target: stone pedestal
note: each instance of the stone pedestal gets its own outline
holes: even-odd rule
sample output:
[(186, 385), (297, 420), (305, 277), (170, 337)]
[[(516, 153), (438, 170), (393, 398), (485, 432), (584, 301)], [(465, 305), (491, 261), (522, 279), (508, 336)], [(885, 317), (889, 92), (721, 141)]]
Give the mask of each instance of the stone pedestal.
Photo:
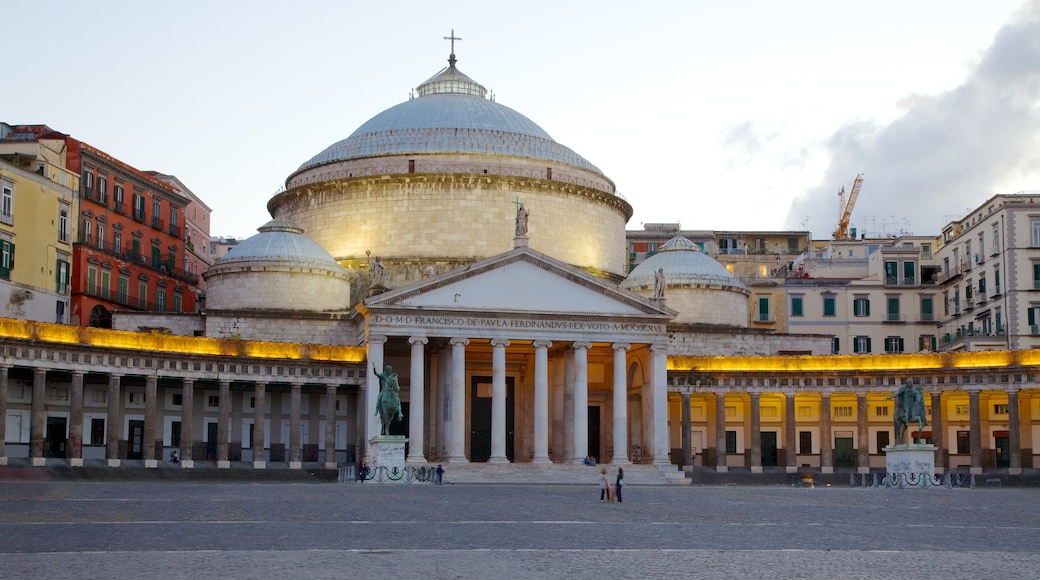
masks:
[(918, 478), (922, 482), (915, 487), (929, 487), (935, 474), (935, 466), (934, 457), (936, 446), (929, 444), (898, 444), (885, 447), (886, 457), (886, 471), (890, 480), (895, 481), (897, 487), (906, 487), (908, 483), (907, 477)]
[(403, 436), (389, 436), (380, 435), (370, 439), (369, 444), (374, 464), (369, 467), (375, 471), (373, 481), (380, 482), (404, 482), (403, 476), (405, 467), (405, 445), (409, 439)]

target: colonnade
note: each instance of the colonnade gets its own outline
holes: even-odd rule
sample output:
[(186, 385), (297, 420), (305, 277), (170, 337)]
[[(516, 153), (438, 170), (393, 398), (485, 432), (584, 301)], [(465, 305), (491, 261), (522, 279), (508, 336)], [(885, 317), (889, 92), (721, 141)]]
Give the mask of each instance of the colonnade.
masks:
[[(819, 428), (819, 468), (824, 473), (833, 473), (835, 466), (834, 426), (832, 395), (855, 396), (855, 430), (856, 434), (855, 467), (860, 473), (870, 470), (869, 436), (868, 427), (880, 424), (880, 420), (870, 421), (868, 410), (868, 395), (891, 394), (886, 391), (859, 389), (852, 390), (822, 389), (815, 393), (791, 389), (770, 390), (754, 388), (738, 391), (713, 391), (690, 387), (672, 387), (680, 399), (682, 463), (686, 465), (693, 465), (691, 434), (693, 426), (690, 410), (694, 394), (713, 399), (715, 410), (713, 426), (715, 434), (714, 451), (715, 469), (727, 472), (729, 459), (727, 455), (727, 427), (726, 404), (728, 396), (746, 397), (749, 404), (746, 415), (733, 423), (742, 427), (746, 424), (749, 428), (750, 441), (745, 445), (747, 460), (741, 467), (749, 467), (753, 473), (763, 470), (761, 400), (764, 394), (784, 396), (783, 414), (781, 420), (785, 454), (785, 467), (788, 472), (796, 472), (800, 466), (798, 451), (798, 427)], [(972, 473), (982, 473), (984, 466), (982, 415), (979, 396), (983, 391), (1007, 394), (1007, 449), (1009, 473), (1016, 474), (1022, 471), (1022, 439), (1020, 393), (1022, 387), (1015, 385), (1002, 385), (998, 389), (967, 384), (959, 390), (934, 387), (925, 389), (931, 406), (925, 431), (930, 431), (930, 441), (936, 448), (935, 467), (940, 470), (951, 468), (946, 463), (950, 442), (946, 441), (947, 428), (952, 424), (944, 415), (944, 396), (966, 395), (968, 402), (968, 430), (970, 434), (970, 469)], [(811, 421), (798, 417), (795, 402), (798, 395), (819, 395), (819, 418)], [(918, 426), (912, 424), (908, 429), (908, 440)]]
[[(533, 349), (533, 376), (530, 384), (532, 401), (532, 431), (522, 435), (530, 441), (530, 463), (542, 464), (554, 462), (581, 463), (588, 454), (589, 352), (595, 346), (589, 341), (553, 341), (541, 338), (511, 339), (501, 338), (442, 337), (438, 342), (447, 352), (436, 358), (443, 368), (428, 382), (425, 376), (426, 348), (432, 337), (413, 335), (406, 338), (410, 348), (408, 395), (410, 399), (408, 463), (426, 462), (427, 433), (437, 430), (444, 442), (443, 460), (449, 463), (466, 463), (470, 461), (466, 451), (467, 435), (466, 405), (467, 395), (467, 347), (490, 348), (491, 370), (491, 451), (488, 463), (507, 463), (507, 349), (520, 347), (528, 357)], [(648, 345), (650, 380), (643, 396), (650, 396), (651, 415), (642, 428), (644, 441), (651, 441), (651, 456), (655, 464), (668, 464), (666, 365), (665, 346)], [(608, 459), (615, 464), (629, 464), (628, 370), (630, 342), (606, 343), (613, 352), (612, 413), (613, 455)], [(384, 369), (385, 346), (389, 339), (386, 335), (369, 335), (367, 342), (368, 366), (377, 369)], [(370, 371), (365, 392), (365, 409), (375, 409), (380, 386), (378, 377)], [(369, 417), (366, 429), (366, 441), (380, 434), (379, 420)], [(441, 390), (437, 401), (427, 401), (423, 391), (427, 382)], [(429, 426), (423, 424), (428, 405), (436, 424)], [(366, 460), (371, 460), (371, 451), (366, 447)]]
[[(109, 466), (117, 467), (121, 464), (120, 449), (125, 423), (124, 389), (123, 380), (128, 374), (107, 373), (105, 440), (105, 460)], [(68, 434), (65, 454), (71, 466), (83, 466), (84, 424), (84, 371), (58, 371), (70, 375), (68, 403)], [(29, 456), (33, 465), (45, 465), (46, 390), (48, 369), (34, 368), (32, 372), (29, 441)], [(159, 431), (158, 376), (147, 374), (144, 378), (144, 411), (140, 453), (146, 467), (157, 467), (156, 442)], [(196, 438), (195, 398), (197, 382), (194, 378), (180, 378), (180, 417), (179, 464), (185, 468), (194, 467), (193, 449)], [(229, 439), (231, 412), (231, 380), (217, 380), (218, 403), (215, 452), (217, 468), (230, 468)], [(249, 381), (254, 399), (252, 452), (254, 469), (266, 467), (265, 454), (266, 401), (269, 381)], [(288, 383), (290, 400), (288, 461), (290, 469), (301, 469), (301, 393), (305, 382), (294, 381)], [(324, 384), (325, 426), (324, 440), (326, 452), (325, 467), (336, 468), (336, 406), (339, 384)], [(6, 462), (6, 422), (8, 411), (9, 366), (0, 365), (0, 459)], [(205, 381), (208, 386), (215, 381)]]

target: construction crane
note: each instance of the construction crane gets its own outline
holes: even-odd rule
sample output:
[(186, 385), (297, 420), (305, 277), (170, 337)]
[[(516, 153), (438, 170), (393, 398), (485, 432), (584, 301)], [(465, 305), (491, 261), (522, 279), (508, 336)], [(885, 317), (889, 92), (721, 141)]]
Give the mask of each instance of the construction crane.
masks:
[(853, 209), (863, 181), (862, 174), (857, 174), (846, 202), (846, 195), (844, 185), (839, 192), (839, 218), (837, 228), (833, 234), (834, 240), (847, 240), (851, 239), (849, 235), (849, 227), (851, 215)]

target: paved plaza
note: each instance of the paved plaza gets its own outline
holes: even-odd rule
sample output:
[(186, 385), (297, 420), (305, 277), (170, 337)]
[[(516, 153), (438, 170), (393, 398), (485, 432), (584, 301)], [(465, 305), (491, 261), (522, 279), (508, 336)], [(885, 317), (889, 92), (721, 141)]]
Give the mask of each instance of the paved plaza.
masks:
[(624, 504), (602, 504), (595, 485), (387, 485), (319, 483), (163, 482), (94, 482), (0, 481), (0, 535), (4, 577), (62, 578), (179, 577), (265, 578), (416, 577), (430, 578), (779, 577), (831, 578), (894, 575), (922, 578), (1040, 577), (1040, 494), (1034, 489), (958, 489), (900, 490), (845, 488), (627, 486)]

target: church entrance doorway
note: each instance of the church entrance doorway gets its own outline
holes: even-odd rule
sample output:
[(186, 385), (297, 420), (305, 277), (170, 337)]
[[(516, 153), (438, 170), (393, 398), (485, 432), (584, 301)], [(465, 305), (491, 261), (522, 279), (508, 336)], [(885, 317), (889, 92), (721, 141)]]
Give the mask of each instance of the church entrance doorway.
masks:
[[(487, 462), (491, 455), (492, 419), (492, 378), (488, 376), (474, 376), (471, 380), (470, 419), (471, 434), (470, 441), (470, 454), (469, 461), (474, 462)], [(506, 377), (505, 427), (506, 435), (506, 455), (510, 462), (514, 461), (514, 377)]]
[(600, 406), (588, 406), (588, 452), (589, 456), (598, 462), (604, 462), (607, 460), (606, 456), (602, 453), (600, 433)]

